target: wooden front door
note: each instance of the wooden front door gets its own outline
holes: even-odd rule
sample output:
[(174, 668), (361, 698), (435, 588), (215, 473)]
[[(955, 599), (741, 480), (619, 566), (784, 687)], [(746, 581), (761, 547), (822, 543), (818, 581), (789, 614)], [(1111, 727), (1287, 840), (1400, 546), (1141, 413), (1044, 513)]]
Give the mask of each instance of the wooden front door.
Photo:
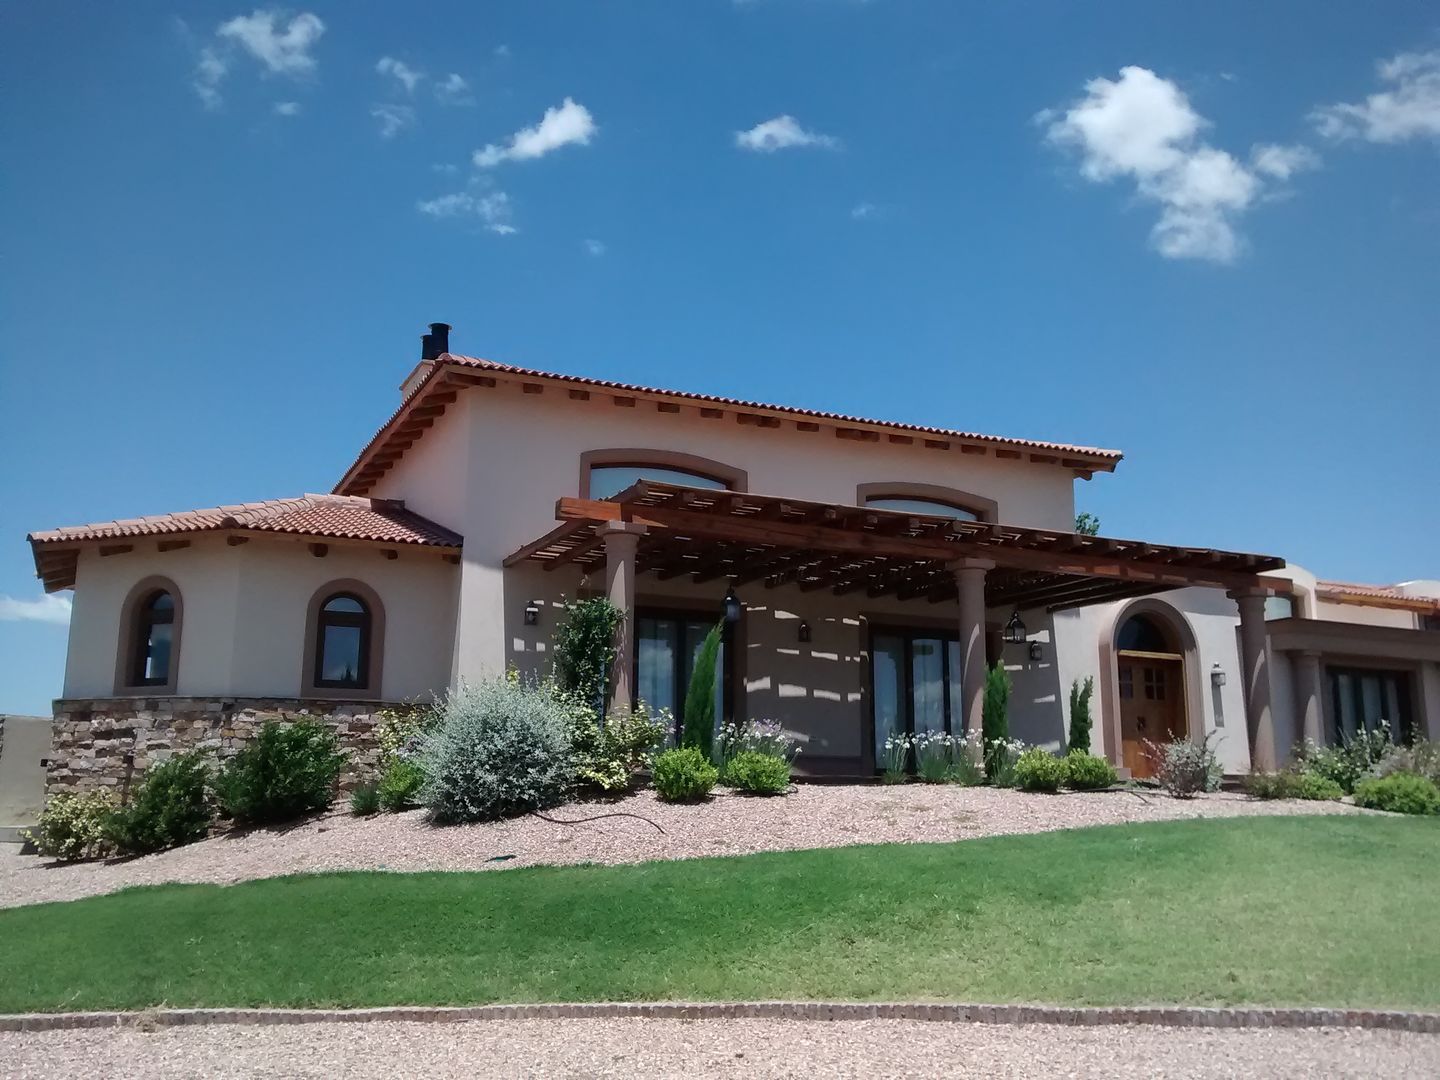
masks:
[(1128, 652), (1121, 651), (1117, 658), (1122, 735), (1122, 762), (1134, 778), (1153, 776), (1154, 766), (1146, 752), (1145, 742), (1163, 743), (1188, 733), (1184, 696), (1182, 657), (1172, 654)]

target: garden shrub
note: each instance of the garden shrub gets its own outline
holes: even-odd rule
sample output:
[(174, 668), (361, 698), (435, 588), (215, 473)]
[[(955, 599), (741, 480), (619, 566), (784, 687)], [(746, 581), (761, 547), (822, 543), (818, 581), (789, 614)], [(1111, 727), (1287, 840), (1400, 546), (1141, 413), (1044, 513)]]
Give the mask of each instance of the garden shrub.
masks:
[(1245, 778), (1244, 789), (1254, 798), (1267, 800), (1282, 799), (1299, 799), (1316, 801), (1337, 800), (1345, 794), (1336, 782), (1319, 774), (1291, 769), (1270, 773), (1253, 773)]
[(1082, 684), (1078, 678), (1073, 681), (1070, 690), (1069, 701), (1070, 723), (1067, 749), (1072, 752), (1079, 751), (1089, 754), (1091, 748), (1092, 722), (1090, 707), (1094, 686), (1093, 677), (1087, 676)]
[(578, 783), (582, 786), (608, 793), (627, 790), (632, 787), (639, 772), (649, 767), (656, 752), (662, 747), (673, 722), (667, 710), (651, 713), (645, 703), (641, 702), (632, 709), (618, 709), (611, 712), (601, 725), (592, 710), (581, 706), (572, 711), (571, 735)]
[(215, 791), (222, 810), (237, 821), (248, 824), (264, 824), (284, 822), (328, 807), (345, 760), (333, 731), (314, 720), (302, 720), (286, 725), (267, 719), (259, 733), (220, 769), (215, 779)]
[(1022, 790), (1036, 792), (1057, 792), (1067, 776), (1066, 762), (1040, 747), (1031, 747), (1020, 754), (1014, 766), (1015, 782)]
[(368, 816), (377, 813), (381, 807), (378, 786), (372, 783), (358, 785), (352, 792), (350, 798), (350, 804), (352, 813), (357, 816)]
[(1303, 771), (1326, 777), (1339, 785), (1346, 794), (1352, 793), (1360, 780), (1375, 773), (1379, 767), (1396, 749), (1391, 739), (1388, 725), (1382, 720), (1377, 728), (1359, 733), (1352, 738), (1344, 738), (1339, 746), (1319, 746), (1307, 740), (1303, 746), (1299, 756)]
[(1063, 760), (1065, 768), (1065, 785), (1076, 790), (1101, 790), (1112, 786), (1118, 782), (1118, 773), (1108, 760), (1084, 751), (1072, 749)]
[(1396, 772), (1382, 778), (1367, 778), (1357, 783), (1354, 794), (1356, 806), (1412, 815), (1440, 815), (1440, 788), (1428, 778), (1413, 774)]
[(93, 792), (81, 794), (59, 794), (48, 800), (35, 828), (26, 831), (24, 835), (42, 855), (64, 861), (70, 861), (99, 857), (109, 853), (110, 843), (105, 834), (107, 823), (116, 806), (108, 793)]
[(605, 596), (568, 602), (554, 636), (555, 678), (560, 689), (570, 694), (598, 715), (605, 714), (608, 685), (615, 659), (615, 635), (624, 618), (623, 613)]
[(681, 747), (664, 751), (655, 758), (652, 772), (655, 789), (662, 800), (669, 802), (684, 802), (700, 800), (709, 794), (718, 780), (718, 771), (698, 748), (692, 747)]
[(1025, 749), (1023, 741), (1016, 739), (1004, 739), (986, 742), (985, 770), (991, 784), (997, 787), (1012, 788), (1016, 786), (1015, 766)]
[(1145, 751), (1155, 767), (1155, 779), (1165, 791), (1176, 798), (1190, 798), (1201, 792), (1212, 792), (1219, 789), (1223, 769), (1210, 744), (1210, 735), (1203, 741), (1198, 743), (1182, 737), (1160, 744), (1145, 740)]
[(130, 854), (146, 854), (188, 844), (204, 838), (209, 831), (211, 812), (209, 792), (210, 766), (207, 754), (197, 752), (175, 753), (168, 760), (149, 766), (128, 803), (110, 816), (105, 826), (106, 836), (120, 852)]
[(426, 776), (417, 762), (398, 757), (390, 761), (375, 787), (380, 808), (393, 814), (419, 805), (419, 793)]
[(747, 750), (736, 755), (725, 764), (721, 777), (724, 783), (739, 790), (753, 794), (778, 795), (788, 792), (791, 778), (790, 764), (783, 757)]
[[(983, 690), (982, 709), (982, 734), (985, 745), (989, 746), (994, 743), (1008, 741), (1008, 703), (1012, 687), (1012, 682), (1008, 673), (999, 662), (987, 668)], [(990, 773), (992, 781), (995, 774)]]
[(382, 773), (396, 757), (411, 759), (418, 753), (422, 736), (434, 727), (439, 718), (435, 707), (427, 705), (418, 705), (382, 710), (377, 714), (379, 721), (376, 728), (376, 738), (379, 751), (379, 765)]
[(1393, 748), (1375, 768), (1376, 775), (1383, 777), (1399, 772), (1411, 773), (1425, 777), (1440, 787), (1440, 742), (1418, 739), (1413, 745)]
[(721, 726), (716, 735), (714, 760), (722, 765), (740, 753), (750, 751), (761, 753), (791, 761), (800, 751), (795, 739), (778, 722), (767, 720), (752, 720), (742, 724), (728, 723)]
[(951, 783), (969, 786), (980, 783), (984, 778), (984, 773), (975, 751), (965, 736), (957, 737), (945, 732), (926, 731), (915, 735), (910, 742), (914, 750), (917, 776), (923, 781), (930, 783)]
[(426, 778), (418, 796), (439, 823), (451, 823), (496, 820), (554, 806), (565, 800), (575, 781), (575, 763), (571, 734), (572, 712), (564, 696), (549, 684), (525, 684), (517, 678), (500, 678), (455, 688), (444, 698), (439, 724), (422, 738), (418, 763)]
[(902, 731), (888, 735), (884, 744), (881, 763), (882, 775), (882, 782), (893, 785), (906, 783), (909, 779), (907, 769), (911, 743), (911, 737)]
[(717, 624), (706, 636), (696, 656), (683, 708), (681, 745), (698, 749), (707, 760), (712, 759), (715, 730), (715, 698), (717, 669), (723, 624)]

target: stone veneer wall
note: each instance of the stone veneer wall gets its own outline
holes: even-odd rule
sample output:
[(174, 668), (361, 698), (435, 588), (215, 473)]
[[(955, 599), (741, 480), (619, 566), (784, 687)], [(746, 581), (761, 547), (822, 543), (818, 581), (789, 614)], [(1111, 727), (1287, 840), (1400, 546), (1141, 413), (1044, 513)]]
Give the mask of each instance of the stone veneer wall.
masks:
[(334, 730), (349, 759), (339, 785), (345, 791), (374, 772), (379, 756), (376, 732), (382, 709), (401, 707), (395, 703), (281, 699), (231, 699), (164, 697), (56, 700), (54, 707), (53, 748), (47, 769), (46, 795), (109, 789), (122, 799), (151, 763), (164, 760), (177, 750), (210, 749), (221, 759), (231, 756), (270, 719), (285, 721), (307, 717), (326, 721)]

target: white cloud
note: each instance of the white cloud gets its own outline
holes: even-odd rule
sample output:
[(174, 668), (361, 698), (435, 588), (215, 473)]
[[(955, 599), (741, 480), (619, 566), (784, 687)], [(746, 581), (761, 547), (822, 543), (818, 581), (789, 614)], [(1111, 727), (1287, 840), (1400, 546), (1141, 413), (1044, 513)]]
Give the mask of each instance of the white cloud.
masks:
[(419, 202), (416, 207), (421, 213), (436, 219), (477, 218), (488, 231), (501, 235), (514, 235), (518, 230), (511, 222), (512, 209), (508, 195), (502, 191), (474, 192), (462, 191)]
[(1320, 165), (1320, 157), (1308, 147), (1300, 145), (1257, 144), (1251, 151), (1251, 166), (1254, 171), (1281, 181), (1289, 180), (1296, 173), (1316, 168)]
[(436, 82), (434, 86), (435, 99), (442, 105), (455, 106), (467, 106), (475, 104), (469, 83), (457, 73), (451, 73), (443, 79)]
[(873, 219), (879, 212), (879, 208), (873, 202), (863, 201), (850, 208), (850, 216), (853, 220), (860, 221)]
[(836, 149), (840, 144), (838, 138), (804, 129), (793, 116), (785, 114), (760, 123), (748, 130), (735, 132), (735, 144), (745, 150), (770, 153), (786, 148), (817, 148)]
[(604, 255), (606, 251), (606, 246), (603, 242), (596, 239), (587, 239), (583, 241), (583, 248), (588, 255), (595, 257), (599, 257)]
[(0, 594), (0, 621), (32, 621), (63, 625), (68, 625), (71, 614), (72, 602), (69, 597), (57, 594), (46, 594), (35, 600), (21, 600)]
[(521, 130), (511, 135), (504, 146), (489, 144), (473, 154), (473, 162), (477, 168), (490, 168), (503, 162), (536, 159), (569, 144), (588, 145), (597, 129), (591, 114), (584, 106), (567, 97), (560, 106), (547, 109), (539, 124)]
[(1423, 53), (1403, 53), (1376, 65), (1380, 80), (1391, 88), (1369, 95), (1363, 103), (1337, 104), (1316, 109), (1310, 116), (1321, 136), (1338, 140), (1360, 138), (1377, 143), (1394, 143), (1421, 137), (1440, 138), (1440, 49)]
[(218, 109), (223, 100), (218, 88), (228, 73), (228, 61), (212, 48), (207, 47), (200, 50), (198, 57), (192, 85), (204, 106), (208, 109)]
[(273, 10), (257, 10), (248, 16), (238, 16), (221, 25), (216, 32), (219, 38), (232, 41), (258, 60), (272, 73), (295, 76), (312, 74), (316, 67), (316, 61), (309, 51), (326, 30), (323, 21), (311, 12), (297, 14), (284, 26), (282, 13)]
[(371, 107), (371, 116), (377, 120), (381, 137), (387, 139), (392, 138), (402, 130), (414, 124), (416, 116), (414, 108), (406, 105), (390, 104), (377, 104)]
[(287, 102), (278, 102), (274, 104), (273, 111), (278, 115), (288, 117), (292, 117), (298, 115), (301, 111), (301, 105), (297, 102), (289, 101)]
[(402, 86), (407, 94), (412, 94), (416, 86), (424, 77), (423, 73), (413, 69), (399, 60), (388, 56), (380, 58), (376, 66), (376, 72), (383, 76), (391, 76)]
[(1079, 153), (1081, 175), (1094, 183), (1126, 178), (1134, 180), (1139, 196), (1160, 206), (1160, 216), (1151, 233), (1152, 244), (1165, 257), (1231, 262), (1244, 247), (1234, 221), (1258, 199), (1267, 178), (1282, 180), (1317, 161), (1304, 147), (1256, 146), (1251, 168), (1199, 138), (1208, 123), (1192, 107), (1180, 87), (1143, 67), (1123, 67), (1117, 81), (1098, 77), (1087, 84), (1085, 96), (1063, 111), (1048, 110), (1037, 117), (1051, 143)]

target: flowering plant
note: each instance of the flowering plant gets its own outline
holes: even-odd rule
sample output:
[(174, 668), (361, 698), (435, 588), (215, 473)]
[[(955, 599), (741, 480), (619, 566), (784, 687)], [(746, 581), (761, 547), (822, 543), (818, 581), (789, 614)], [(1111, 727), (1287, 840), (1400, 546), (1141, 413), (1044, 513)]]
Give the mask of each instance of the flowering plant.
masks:
[(904, 783), (907, 779), (906, 769), (912, 742), (911, 736), (903, 732), (896, 732), (888, 735), (883, 746), (882, 765), (884, 783)]
[(976, 754), (967, 736), (957, 736), (941, 731), (924, 731), (915, 735), (911, 741), (916, 757), (916, 772), (921, 780), (930, 783), (956, 783), (971, 785), (979, 783), (983, 778)]
[(777, 722), (769, 720), (751, 720), (742, 724), (726, 723), (719, 728), (715, 744), (715, 755), (719, 764), (724, 765), (741, 753), (757, 753), (791, 762), (800, 751), (795, 739)]
[(986, 773), (992, 784), (998, 787), (1016, 787), (1015, 766), (1026, 747), (1022, 740), (1003, 738), (993, 740), (986, 744), (985, 755)]

